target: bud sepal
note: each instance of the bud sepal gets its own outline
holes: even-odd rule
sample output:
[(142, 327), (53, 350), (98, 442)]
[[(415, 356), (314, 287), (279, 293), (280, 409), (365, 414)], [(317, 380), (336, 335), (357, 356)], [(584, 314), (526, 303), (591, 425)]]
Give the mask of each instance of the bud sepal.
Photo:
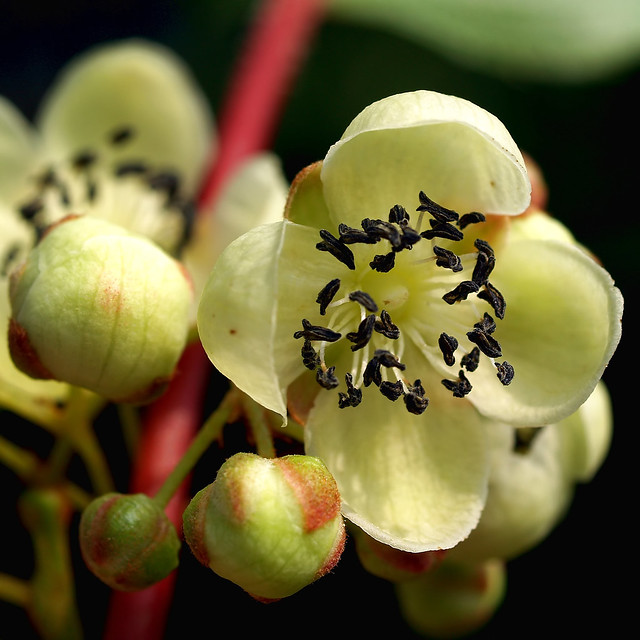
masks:
[(10, 295), (12, 314), (9, 327), (9, 346), (13, 361), (20, 370), (34, 378), (55, 379), (88, 389), (117, 402), (147, 402), (160, 394), (170, 379), (187, 340), (189, 310), (193, 293), (190, 280), (182, 265), (145, 237), (135, 235), (116, 225), (88, 216), (68, 216), (48, 229), (23, 263), (10, 275)]
[(345, 543), (345, 527), (340, 511), (340, 496), (334, 479), (319, 458), (301, 455), (292, 455), (269, 459), (250, 453), (236, 453), (221, 466), (214, 482), (196, 494), (183, 514), (183, 528), (185, 540), (198, 560), (219, 575), (235, 583), (257, 600), (267, 602), (278, 600), (293, 594), (330, 571), (339, 560)]

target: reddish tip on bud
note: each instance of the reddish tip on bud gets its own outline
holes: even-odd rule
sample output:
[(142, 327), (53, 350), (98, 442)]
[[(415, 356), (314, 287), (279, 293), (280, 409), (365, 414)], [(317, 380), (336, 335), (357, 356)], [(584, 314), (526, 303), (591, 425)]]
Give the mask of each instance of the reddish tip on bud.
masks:
[(379, 542), (361, 530), (354, 527), (353, 531), (356, 547), (356, 551), (363, 567), (370, 573), (384, 579), (395, 582), (413, 579), (439, 566), (446, 554), (447, 550), (439, 550), (414, 553), (400, 550)]

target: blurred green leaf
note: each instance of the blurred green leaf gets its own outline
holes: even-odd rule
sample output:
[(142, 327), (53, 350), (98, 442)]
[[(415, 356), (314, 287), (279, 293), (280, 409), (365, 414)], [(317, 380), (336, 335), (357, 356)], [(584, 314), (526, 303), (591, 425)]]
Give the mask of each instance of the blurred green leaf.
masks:
[(544, 82), (588, 82), (625, 70), (640, 60), (640, 2), (635, 0), (486, 0), (330, 0), (330, 15), (335, 18), (354, 21), (384, 28), (424, 44), (460, 63), (497, 74)]

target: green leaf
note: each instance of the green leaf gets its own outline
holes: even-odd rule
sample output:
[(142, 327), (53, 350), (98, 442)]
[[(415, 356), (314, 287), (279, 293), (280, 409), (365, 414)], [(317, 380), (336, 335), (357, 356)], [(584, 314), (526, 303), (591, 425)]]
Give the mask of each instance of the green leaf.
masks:
[(640, 4), (635, 0), (613, 0), (606, 3), (595, 0), (538, 0), (531, 2), (523, 0), (377, 0), (331, 0), (332, 16), (384, 28), (428, 46), (460, 63), (494, 74), (548, 82), (581, 82), (595, 80), (628, 68), (640, 60)]

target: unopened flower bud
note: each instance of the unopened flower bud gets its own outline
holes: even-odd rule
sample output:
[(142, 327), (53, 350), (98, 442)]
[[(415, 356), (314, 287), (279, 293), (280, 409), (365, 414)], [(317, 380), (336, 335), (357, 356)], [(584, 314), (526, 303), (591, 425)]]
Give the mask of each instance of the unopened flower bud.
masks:
[(445, 561), (438, 567), (415, 580), (401, 582), (396, 585), (396, 592), (401, 612), (408, 624), (420, 634), (434, 638), (457, 638), (469, 634), (483, 626), (493, 615), (503, 600), (506, 587), (506, 573), (504, 563), (496, 558), (477, 565), (458, 565)]
[(335, 481), (319, 458), (300, 455), (269, 459), (250, 453), (238, 453), (227, 460), (221, 467), (214, 482), (196, 494), (183, 515), (184, 538), (199, 561), (219, 575), (233, 582), (260, 601), (268, 602), (292, 595), (332, 569), (339, 559), (344, 547), (345, 529), (340, 510), (340, 498)]
[(116, 225), (86, 216), (69, 216), (49, 229), (24, 262), (11, 276), (10, 293), (12, 312), (9, 328), (9, 342), (11, 355), (17, 367), (34, 378), (55, 379), (89, 389), (111, 400), (122, 402), (146, 402), (161, 394), (170, 378), (187, 339), (189, 310), (192, 293), (189, 279), (181, 265), (146, 238), (134, 235)]
[(161, 580), (177, 567), (180, 542), (175, 528), (162, 509), (148, 496), (142, 493), (130, 495), (110, 493), (93, 500), (82, 514), (79, 527), (80, 547), (84, 561), (93, 574), (112, 588), (123, 591), (133, 591), (145, 588)]
[(354, 526), (352, 531), (358, 557), (363, 567), (370, 573), (378, 577), (394, 582), (414, 579), (438, 566), (446, 554), (447, 550), (437, 550), (413, 553), (397, 549), (382, 543), (373, 538), (360, 529)]

